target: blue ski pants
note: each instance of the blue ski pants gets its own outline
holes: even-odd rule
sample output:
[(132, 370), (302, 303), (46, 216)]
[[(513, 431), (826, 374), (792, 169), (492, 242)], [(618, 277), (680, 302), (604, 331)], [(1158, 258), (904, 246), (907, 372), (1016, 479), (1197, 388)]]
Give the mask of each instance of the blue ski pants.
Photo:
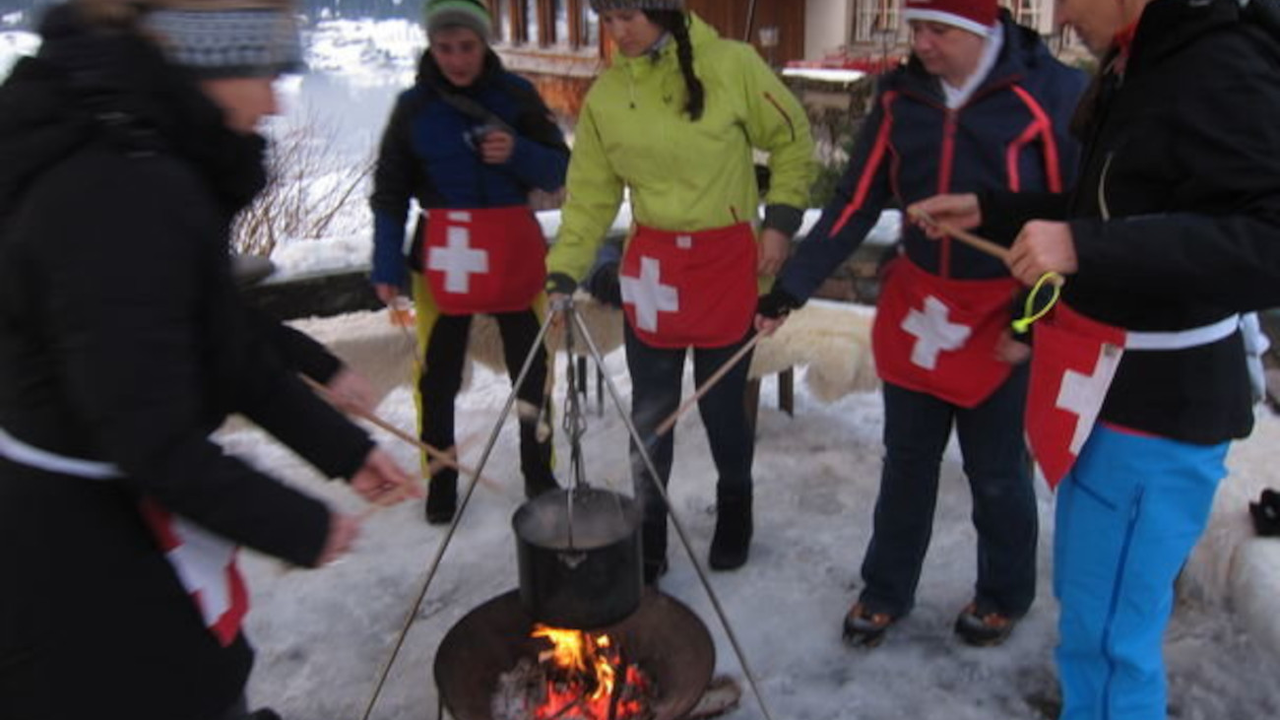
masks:
[(1056, 653), (1064, 704), (1060, 720), (1166, 720), (1166, 681), (1162, 655), (1163, 635), (1173, 607), (1175, 579), (1206, 525), (1217, 484), (1225, 474), (1224, 460), (1229, 443), (1201, 446), (1099, 426), (1094, 429), (1075, 464), (1058, 489), (1056, 514), (1054, 590), (1060, 602), (1059, 643)]

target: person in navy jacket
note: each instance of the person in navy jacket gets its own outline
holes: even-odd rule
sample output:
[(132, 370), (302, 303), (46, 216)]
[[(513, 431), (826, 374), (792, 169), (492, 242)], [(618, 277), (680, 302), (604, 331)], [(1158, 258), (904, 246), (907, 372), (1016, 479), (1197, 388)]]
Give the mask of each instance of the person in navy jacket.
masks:
[[(973, 600), (958, 616), (954, 629), (966, 643), (988, 645), (1003, 641), (1034, 600), (1036, 575), (1037, 511), (1023, 436), (1022, 416), (1027, 370), (1001, 349), (1014, 347), (1007, 331), (1017, 285), (1001, 261), (946, 237), (931, 241), (919, 228), (905, 227), (899, 255), (888, 264), (873, 333), (873, 348), (884, 387), (886, 450), (872, 538), (861, 567), (865, 586), (844, 621), (845, 639), (854, 645), (878, 645), (888, 628), (911, 610), (932, 527), (942, 453), (955, 426), (974, 501), (973, 520), (978, 533), (977, 579)], [(1071, 185), (1078, 147), (1067, 135), (1068, 120), (1086, 81), (1082, 73), (1055, 61), (1034, 31), (1017, 25), (992, 0), (907, 0), (903, 16), (911, 24), (913, 53), (908, 63), (882, 77), (873, 109), (862, 128), (846, 174), (821, 218), (784, 268), (773, 291), (762, 298), (757, 327), (771, 333), (788, 310), (798, 306), (857, 248), (888, 204), (906, 205), (937, 193), (988, 189), (1051, 190)]]
[[(557, 191), (564, 183), (570, 153), (549, 111), (529, 82), (505, 70), (488, 45), (493, 21), (479, 0), (427, 0), (425, 15), (430, 48), (423, 54), (416, 84), (398, 97), (382, 139), (371, 203), (375, 220), (372, 281), (381, 300), (390, 305), (404, 292), (408, 273), (416, 303), (419, 342), (424, 358), (419, 384), (422, 441), (448, 452), (454, 448), (454, 400), (460, 390), (471, 318), (478, 313), (494, 315), (500, 329), (506, 363), (513, 382), (534, 345), (543, 312), (546, 243), (527, 201), (531, 190)], [(528, 497), (557, 487), (551, 466), (551, 441), (537, 434), (538, 417), (544, 413), (548, 356), (540, 349), (518, 394), (520, 413), (521, 468)], [(432, 473), (426, 509), (428, 522), (449, 523), (456, 509), (457, 472), (450, 467)], [(411, 198), (422, 211), (406, 262), (405, 227)]]

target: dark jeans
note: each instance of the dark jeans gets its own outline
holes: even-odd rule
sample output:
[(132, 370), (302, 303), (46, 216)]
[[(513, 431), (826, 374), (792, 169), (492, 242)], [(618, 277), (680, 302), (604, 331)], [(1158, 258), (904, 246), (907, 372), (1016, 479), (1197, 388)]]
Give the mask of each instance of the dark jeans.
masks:
[[(726, 499), (751, 501), (754, 440), (746, 414), (744, 401), (748, 369), (752, 358), (749, 353), (705, 395), (699, 400), (698, 408), (706, 430), (711, 451), (718, 475), (716, 489), (719, 502)], [(628, 325), (625, 329), (627, 361), (633, 385), (631, 417), (640, 435), (648, 444), (648, 449), (665, 488), (669, 479), (673, 456), (674, 430), (655, 440), (651, 436), (659, 424), (679, 408), (681, 401), (682, 381), (687, 350), (652, 347), (639, 340)], [(667, 528), (665, 505), (633, 442), (630, 454), (635, 491), (644, 508), (644, 533), (647, 562), (660, 562), (665, 556)], [(692, 348), (695, 384), (700, 386), (743, 346), (745, 338), (731, 345), (718, 348)]]
[[(455, 400), (461, 386), (471, 319), (470, 315), (453, 316), (441, 314), (436, 320), (426, 345), (424, 373), (419, 380), (421, 403), (421, 439), (445, 452), (455, 444)], [(501, 335), (505, 364), (513, 384), (540, 330), (540, 321), (532, 309), (518, 312), (494, 314)], [(538, 442), (534, 423), (520, 423), (520, 452), (522, 473), (527, 481), (538, 481), (550, 476), (551, 442)], [(517, 397), (535, 407), (543, 407), (548, 354), (540, 348), (522, 386), (518, 389)]]
[(901, 617), (912, 608), (923, 560), (930, 541), (937, 494), (941, 458), (954, 423), (973, 499), (973, 521), (978, 534), (976, 599), (981, 605), (1015, 617), (1025, 613), (1034, 599), (1036, 577), (1037, 509), (1023, 435), (1023, 417), (1028, 371), (1024, 364), (982, 404), (968, 410), (931, 396), (886, 383), (883, 389), (885, 412), (884, 441), (886, 452), (874, 520), (874, 532), (861, 568), (865, 586), (860, 600), (874, 611)]

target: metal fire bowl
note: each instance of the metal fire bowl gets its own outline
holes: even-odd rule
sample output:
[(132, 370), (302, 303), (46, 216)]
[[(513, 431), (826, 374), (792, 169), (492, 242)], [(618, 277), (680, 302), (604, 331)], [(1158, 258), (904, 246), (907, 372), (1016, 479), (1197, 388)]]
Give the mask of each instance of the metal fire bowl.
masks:
[[(547, 644), (529, 637), (534, 623), (522, 606), (518, 591), (513, 590), (490, 600), (471, 611), (448, 631), (438, 649), (433, 669), (441, 702), (455, 720), (492, 720), (491, 702), (500, 675), (513, 669), (521, 657), (535, 657)], [(657, 686), (658, 695), (651, 706), (653, 720), (680, 720), (695, 706), (711, 680), (715, 663), (715, 646), (705, 625), (685, 604), (650, 588), (644, 594), (636, 612), (615, 625), (593, 631), (610, 634), (624, 650), (629, 661), (637, 663)]]

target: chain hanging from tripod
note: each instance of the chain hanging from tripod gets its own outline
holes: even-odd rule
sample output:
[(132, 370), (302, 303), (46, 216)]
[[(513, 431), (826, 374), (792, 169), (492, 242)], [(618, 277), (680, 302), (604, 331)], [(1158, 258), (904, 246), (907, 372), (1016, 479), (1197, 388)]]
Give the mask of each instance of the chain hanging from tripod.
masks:
[(584, 387), (584, 378), (580, 376), (574, 353), (574, 324), (571, 315), (573, 311), (571, 307), (555, 310), (563, 313), (564, 343), (567, 360), (567, 383), (563, 413), (562, 428), (570, 444), (570, 470), (573, 488), (581, 488), (586, 486), (583, 463), (581, 440), (587, 429), (586, 415), (582, 411), (580, 389)]

